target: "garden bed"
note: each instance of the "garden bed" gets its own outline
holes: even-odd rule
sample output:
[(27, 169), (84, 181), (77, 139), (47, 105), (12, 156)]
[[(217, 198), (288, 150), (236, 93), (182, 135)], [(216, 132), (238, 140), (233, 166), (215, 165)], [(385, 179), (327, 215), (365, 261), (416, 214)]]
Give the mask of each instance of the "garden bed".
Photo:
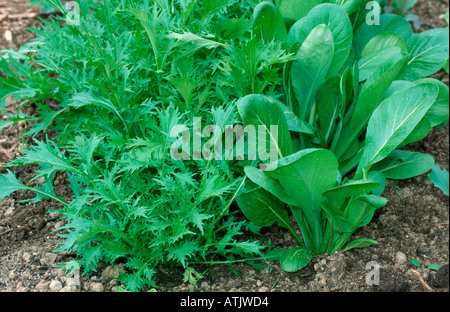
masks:
[[(196, 286), (182, 282), (184, 270), (180, 268), (159, 268), (156, 281), (160, 292), (200, 291), (297, 292), (425, 292), (429, 291), (448, 292), (449, 234), (449, 198), (434, 186), (426, 175), (397, 182), (389, 182), (383, 195), (389, 200), (388, 204), (377, 211), (372, 222), (355, 233), (355, 237), (368, 237), (376, 240), (380, 243), (366, 248), (335, 253), (331, 256), (315, 257), (307, 267), (295, 273), (289, 273), (282, 270), (277, 262), (268, 262), (266, 267), (258, 271), (246, 263), (232, 264), (232, 271), (227, 265), (201, 266), (195, 267), (196, 272), (207, 272)], [(38, 203), (19, 203), (20, 200), (32, 197), (32, 193), (19, 191), (0, 202), (0, 292), (75, 291), (91, 292), (102, 291), (106, 292), (115, 291), (120, 282), (114, 280), (115, 270), (105, 264), (88, 277), (82, 276), (80, 289), (57, 264), (74, 259), (74, 254), (53, 252), (62, 240), (55, 231), (64, 224), (57, 213), (46, 213), (52, 209), (59, 209), (61, 205), (48, 199)], [(25, 1), (0, 0), (0, 49), (9, 48), (17, 49), (33, 35), (24, 28), (38, 24), (39, 12), (25, 8)], [(27, 143), (22, 135), (27, 122), (22, 122), (6, 128), (0, 132), (0, 165), (20, 155), (20, 146)], [(412, 11), (421, 17), (423, 31), (435, 27), (446, 27), (442, 15), (448, 11), (448, 3), (444, 1), (420, 1)], [(448, 125), (437, 134), (446, 137), (431, 149), (427, 149), (425, 140), (414, 144), (412, 151), (429, 152), (442, 169), (449, 170), (449, 142)], [(287, 230), (279, 227), (263, 230), (264, 237), (277, 246), (291, 247), (297, 245)], [(61, 174), (55, 178), (56, 192), (62, 197), (70, 196), (65, 175)], [(371, 271), (375, 262), (380, 266), (380, 285), (368, 285), (365, 278)], [(32, 166), (17, 167), (17, 176), (24, 184), (30, 180), (36, 168)], [(449, 76), (442, 71), (434, 76), (448, 85)], [(443, 266), (438, 272), (427, 268), (432, 264)], [(416, 259), (421, 267), (414, 266), (409, 259)], [(0, 168), (0, 174), (5, 174), (7, 170)], [(419, 273), (420, 279), (411, 269)]]

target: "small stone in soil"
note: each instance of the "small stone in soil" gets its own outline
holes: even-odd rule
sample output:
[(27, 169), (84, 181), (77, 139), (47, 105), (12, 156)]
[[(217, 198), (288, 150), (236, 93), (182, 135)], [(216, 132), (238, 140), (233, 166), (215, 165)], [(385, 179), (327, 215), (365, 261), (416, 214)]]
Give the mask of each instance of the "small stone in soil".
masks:
[(60, 282), (56, 280), (52, 280), (49, 287), (50, 289), (50, 291), (54, 292), (58, 292), (63, 288), (61, 282)]

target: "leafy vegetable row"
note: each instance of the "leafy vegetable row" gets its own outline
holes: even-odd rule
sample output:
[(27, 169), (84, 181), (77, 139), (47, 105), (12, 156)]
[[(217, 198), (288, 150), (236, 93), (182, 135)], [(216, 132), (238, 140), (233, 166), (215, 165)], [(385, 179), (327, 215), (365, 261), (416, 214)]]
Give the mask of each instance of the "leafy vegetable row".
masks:
[[(300, 246), (284, 252), (281, 261), (282, 267), (289, 271), (297, 270), (309, 263), (311, 255), (330, 254), (338, 250), (364, 247), (377, 242), (371, 239), (358, 239), (348, 242), (354, 231), (370, 222), (375, 210), (385, 205), (387, 200), (381, 196), (386, 179), (406, 179), (429, 172), (435, 162), (430, 155), (398, 149), (408, 144), (425, 138), (433, 127), (442, 127), (448, 120), (449, 91), (447, 86), (438, 80), (427, 77), (440, 70), (447, 62), (449, 49), (447, 29), (435, 29), (414, 35), (410, 26), (403, 17), (388, 14), (380, 16), (380, 25), (374, 26), (364, 22), (354, 29), (347, 7), (334, 4), (320, 4), (311, 9), (307, 15), (299, 20), (287, 31), (282, 14), (272, 3), (263, 2), (254, 9), (253, 24), (259, 39), (265, 42), (280, 41), (296, 58), (284, 65), (284, 93), (277, 98), (251, 94), (238, 101), (238, 107), (244, 124), (278, 125), (280, 160), (269, 164), (264, 171), (250, 166), (245, 168), (247, 180), (237, 199), (239, 206), (248, 219), (260, 226), (270, 226), (277, 222), (279, 226), (287, 228)], [(301, 238), (297, 235), (289, 219), (285, 206), (289, 206), (301, 233)], [(356, 169), (356, 173), (351, 179), (349, 175)]]
[[(131, 0), (79, 1), (78, 23), (67, 23), (67, 18), (73, 14), (57, 1), (33, 0), (38, 4), (60, 13), (33, 30), (38, 36), (17, 51), (5, 50), (0, 56), (0, 108), (8, 120), (0, 122), (0, 130), (22, 119), (32, 124), (27, 134), (35, 140), (22, 156), (3, 166), (9, 169), (0, 179), (0, 200), (20, 190), (30, 190), (36, 193), (33, 203), (47, 198), (59, 202), (67, 225), (60, 229), (63, 241), (58, 251), (75, 251), (86, 275), (102, 262), (123, 263), (126, 268), (118, 278), (132, 291), (157, 286), (157, 266), (182, 265), (193, 280), (200, 278), (192, 267), (196, 264), (231, 264), (244, 261), (259, 268), (265, 265), (260, 260), (280, 260), (284, 270), (295, 271), (307, 265), (313, 255), (368, 246), (377, 242), (368, 238), (349, 241), (356, 230), (370, 222), (375, 210), (388, 202), (382, 195), (386, 179), (405, 179), (428, 172), (435, 161), (428, 155), (400, 149), (427, 136), (432, 128), (439, 128), (448, 121), (448, 87), (436, 79), (426, 78), (441, 69), (448, 61), (448, 29), (435, 29), (415, 35), (403, 16), (381, 14), (379, 26), (366, 23), (370, 10), (362, 0), (333, 1), (307, 1), (277, 0), (273, 2), (222, 0)], [(174, 160), (169, 148), (181, 139), (170, 135), (179, 124), (191, 130), (189, 134), (214, 149), (222, 142), (198, 133), (195, 117), (226, 132), (227, 125), (262, 126), (267, 129), (276, 124), (277, 134), (268, 132), (267, 137), (276, 147), (278, 161), (245, 160), (198, 159), (191, 149), (188, 160)], [(300, 246), (286, 250), (263, 244), (260, 229), (276, 223), (290, 232)], [(10, 169), (31, 164), (41, 166), (33, 178), (45, 177), (44, 184), (22, 183)], [(66, 175), (73, 198), (62, 198), (52, 184), (57, 174)], [(37, 113), (29, 116), (19, 110), (24, 105), (34, 105)], [(57, 134), (54, 139), (39, 140), (48, 129)], [(300, 236), (291, 222), (286, 207), (290, 209), (300, 230)], [(15, 105), (16, 115), (4, 111), (8, 105)], [(248, 220), (240, 218), (234, 201)], [(244, 230), (249, 238), (241, 239)]]

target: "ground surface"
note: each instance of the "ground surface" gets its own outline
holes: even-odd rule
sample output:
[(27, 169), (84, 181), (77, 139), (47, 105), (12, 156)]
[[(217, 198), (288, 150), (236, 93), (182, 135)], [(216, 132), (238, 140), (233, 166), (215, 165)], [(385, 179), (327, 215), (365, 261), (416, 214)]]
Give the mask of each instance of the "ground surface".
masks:
[[(213, 266), (199, 283), (196, 291), (253, 291), (266, 292), (270, 291), (303, 292), (426, 292), (428, 285), (433, 291), (448, 292), (449, 234), (449, 198), (431, 184), (426, 175), (398, 183), (389, 183), (384, 196), (390, 200), (387, 206), (377, 212), (373, 221), (355, 235), (359, 237), (368, 237), (378, 241), (379, 245), (363, 249), (340, 253), (327, 257), (317, 257), (304, 269), (295, 273), (286, 273), (275, 263), (268, 263), (272, 266), (258, 271), (246, 264), (233, 265), (233, 269), (241, 276), (236, 276), (225, 266)], [(81, 285), (77, 286), (72, 276), (66, 276), (63, 270), (57, 267), (60, 263), (68, 261), (75, 255), (53, 253), (61, 240), (54, 231), (64, 224), (57, 213), (47, 213), (52, 209), (59, 209), (58, 205), (50, 201), (34, 204), (18, 202), (33, 195), (24, 192), (17, 192), (0, 202), (0, 292), (73, 291), (113, 291), (118, 283), (111, 278), (115, 270), (105, 266), (101, 267), (88, 279), (85, 275), (81, 279)], [(16, 49), (33, 35), (24, 28), (38, 24), (38, 11), (25, 7), (25, 0), (0, 0), (0, 49), (9, 48)], [(0, 165), (20, 155), (20, 147), (27, 142), (21, 137), (26, 122), (3, 129), (0, 133)], [(447, 27), (442, 16), (448, 9), (448, 1), (425, 1), (421, 0), (412, 11), (420, 16), (423, 31), (434, 27)], [(158, 275), (159, 291), (190, 291), (194, 286), (182, 283), (182, 269), (161, 269)], [(440, 167), (448, 170), (449, 152), (448, 135), (430, 151)], [(279, 228), (266, 230), (265, 235), (274, 245), (291, 246), (295, 245), (287, 232)], [(29, 180), (35, 168), (29, 166), (17, 169), (17, 175), (24, 183)], [(376, 268), (375, 264), (379, 264), (380, 280), (379, 285), (367, 285), (366, 278)], [(65, 180), (63, 175), (54, 181), (61, 196), (66, 196)], [(409, 262), (410, 257), (418, 260), (425, 268), (416, 268)], [(441, 72), (435, 76), (448, 85), (449, 76)], [(438, 264), (443, 266), (438, 272), (427, 269), (430, 264)], [(425, 152), (425, 142), (413, 145), (415, 150)], [(423, 281), (412, 272), (412, 268), (416, 269)], [(197, 267), (198, 272), (203, 272), (208, 267)], [(448, 126), (437, 135), (448, 133)], [(6, 171), (0, 167), (0, 174)]]

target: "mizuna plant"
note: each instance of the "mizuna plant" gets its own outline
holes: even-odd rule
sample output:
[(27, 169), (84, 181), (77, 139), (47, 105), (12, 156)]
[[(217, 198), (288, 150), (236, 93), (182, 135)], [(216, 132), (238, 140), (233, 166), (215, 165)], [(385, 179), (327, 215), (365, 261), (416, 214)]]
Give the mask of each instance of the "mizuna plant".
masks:
[[(398, 149), (408, 144), (425, 138), (432, 128), (446, 123), (448, 119), (448, 87), (435, 79), (425, 78), (441, 69), (448, 59), (448, 29), (435, 29), (414, 35), (410, 25), (403, 17), (389, 14), (380, 16), (380, 26), (361, 22), (361, 11), (365, 11), (365, 3), (357, 6), (356, 1), (339, 1), (340, 5), (332, 3), (320, 4), (307, 9), (285, 34), (282, 25), (262, 24), (260, 15), (255, 14), (253, 24), (266, 26), (258, 28), (259, 38), (277, 41), (287, 37), (287, 41), (282, 43), (296, 59), (284, 64), (283, 89), (278, 96), (248, 95), (237, 103), (244, 124), (255, 124), (255, 120), (265, 125), (278, 124), (280, 160), (273, 162), (244, 168), (247, 179), (237, 198), (239, 206), (248, 219), (260, 226), (271, 226), (276, 222), (290, 232), (300, 246), (286, 250), (281, 259), (282, 268), (289, 271), (298, 270), (307, 264), (314, 255), (368, 246), (377, 242), (371, 239), (358, 239), (348, 242), (354, 231), (370, 222), (375, 210), (385, 205), (387, 200), (381, 196), (386, 179), (405, 179), (426, 173), (435, 163), (430, 155)], [(288, 19), (293, 16), (285, 11), (288, 1), (279, 2), (279, 13), (274, 5), (267, 3), (258, 5), (274, 16), (284, 15)], [(302, 235), (297, 234), (289, 220), (286, 205), (290, 208)], [(279, 18), (271, 18), (272, 23), (282, 23)]]

